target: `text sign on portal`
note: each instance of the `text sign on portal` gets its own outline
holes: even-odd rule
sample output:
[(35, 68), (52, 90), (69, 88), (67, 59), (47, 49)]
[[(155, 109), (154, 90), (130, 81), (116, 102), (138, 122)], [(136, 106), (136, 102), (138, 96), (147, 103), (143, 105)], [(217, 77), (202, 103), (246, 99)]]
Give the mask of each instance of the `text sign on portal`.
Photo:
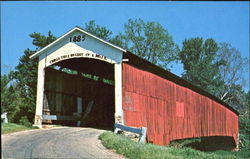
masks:
[(69, 41), (72, 42), (80, 42), (85, 40), (85, 35), (76, 35), (74, 36), (69, 38)]
[(97, 59), (111, 63), (115, 63), (114, 61), (110, 59), (105, 56), (100, 55), (95, 53), (89, 52), (85, 52), (87, 53), (77, 53), (67, 54), (56, 57), (48, 62), (51, 64), (53, 64), (62, 60), (64, 60), (72, 58), (80, 58), (78, 57), (92, 58)]
[(85, 34), (78, 32), (76, 32), (69, 35), (64, 39), (57, 44), (54, 48), (49, 49), (46, 53), (46, 57), (45, 64), (46, 62), (46, 67), (54, 64), (61, 61), (76, 58), (87, 58), (100, 60), (106, 62), (113, 64), (117, 63), (117, 61), (121, 61), (122, 57), (122, 52), (117, 51), (117, 49), (113, 49), (115, 48), (109, 46), (87, 34)]

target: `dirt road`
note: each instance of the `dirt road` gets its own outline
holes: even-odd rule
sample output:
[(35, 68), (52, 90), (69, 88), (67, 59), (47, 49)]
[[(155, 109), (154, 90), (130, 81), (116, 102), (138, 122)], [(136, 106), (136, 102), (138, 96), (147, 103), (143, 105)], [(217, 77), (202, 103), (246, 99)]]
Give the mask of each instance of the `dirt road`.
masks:
[(1, 135), (2, 152), (2, 158), (84, 158), (88, 159), (95, 158), (106, 158), (110, 159), (115, 158), (123, 158), (123, 157), (114, 153), (110, 150), (108, 150), (102, 146), (101, 142), (98, 139), (98, 135), (104, 131), (102, 130), (87, 128), (64, 127), (62, 128), (56, 128), (36, 130), (27, 131)]

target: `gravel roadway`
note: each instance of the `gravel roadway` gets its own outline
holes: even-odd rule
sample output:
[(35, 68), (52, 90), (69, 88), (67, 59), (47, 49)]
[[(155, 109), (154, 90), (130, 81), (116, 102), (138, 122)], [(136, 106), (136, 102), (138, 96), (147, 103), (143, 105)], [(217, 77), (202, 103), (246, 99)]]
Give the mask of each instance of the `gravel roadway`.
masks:
[(66, 158), (84, 158), (88, 159), (97, 158), (106, 158), (110, 159), (115, 158), (125, 158), (122, 156), (117, 154), (112, 151), (105, 148), (98, 139), (99, 134), (101, 134), (104, 130), (100, 130), (91, 128), (65, 127), (61, 127), (59, 128), (39, 129), (19, 132), (1, 135), (1, 142), (2, 146), (1, 151), (2, 158)]

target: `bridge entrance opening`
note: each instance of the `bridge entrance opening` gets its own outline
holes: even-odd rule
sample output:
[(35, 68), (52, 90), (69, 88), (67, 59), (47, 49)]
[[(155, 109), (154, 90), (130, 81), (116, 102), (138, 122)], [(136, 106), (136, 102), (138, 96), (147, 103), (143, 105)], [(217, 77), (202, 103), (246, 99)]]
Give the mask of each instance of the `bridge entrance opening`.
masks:
[(75, 58), (61, 61), (49, 67), (45, 68), (44, 104), (43, 105), (43, 124), (57, 124), (71, 126), (78, 126), (99, 128), (106, 129), (113, 129), (115, 108), (114, 85), (114, 65), (106, 62), (95, 59), (83, 58)]

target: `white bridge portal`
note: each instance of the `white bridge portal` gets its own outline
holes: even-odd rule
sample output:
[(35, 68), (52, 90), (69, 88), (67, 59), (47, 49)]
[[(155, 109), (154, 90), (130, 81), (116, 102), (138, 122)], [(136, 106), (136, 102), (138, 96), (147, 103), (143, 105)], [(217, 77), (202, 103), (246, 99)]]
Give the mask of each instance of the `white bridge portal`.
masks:
[[(56, 119), (57, 120), (61, 118), (66, 119), (76, 118), (77, 122), (77, 127), (84, 123), (80, 120), (84, 120), (88, 115), (95, 107), (96, 99), (103, 101), (106, 101), (100, 96), (105, 96), (105, 90), (102, 95), (92, 94), (92, 97), (88, 97), (89, 99), (84, 98), (84, 96), (89, 96), (85, 93), (89, 91), (88, 89), (95, 89), (86, 85), (87, 81), (79, 79), (80, 75), (88, 75), (100, 78), (108, 80), (114, 81), (113, 86), (114, 90), (110, 89), (111, 92), (114, 92), (114, 118), (120, 120), (116, 123), (123, 123), (122, 116), (122, 67), (121, 65), (123, 53), (127, 51), (123, 49), (105, 41), (89, 33), (78, 27), (75, 27), (52, 43), (30, 56), (31, 59), (35, 58), (39, 58), (38, 70), (37, 91), (36, 108), (35, 121), (34, 126), (42, 127), (43, 122)], [(60, 73), (64, 68), (77, 71), (78, 76), (66, 75), (64, 72)], [(71, 82), (85, 82), (83, 87), (76, 86), (67, 82), (66, 78), (72, 78)], [(70, 100), (76, 108), (72, 109), (68, 108), (70, 104), (66, 105)], [(59, 66), (59, 70), (50, 70)], [(71, 86), (71, 90), (67, 90), (67, 86)], [(66, 109), (72, 113), (67, 115)], [(91, 104), (90, 98), (94, 99), (92, 105)], [(90, 69), (95, 74), (91, 75)], [(93, 86), (95, 82), (89, 82)], [(60, 79), (57, 77), (65, 78), (65, 80)], [(78, 93), (73, 93), (78, 89)], [(58, 76), (54, 78), (50, 76)], [(106, 104), (111, 106), (112, 104)]]

